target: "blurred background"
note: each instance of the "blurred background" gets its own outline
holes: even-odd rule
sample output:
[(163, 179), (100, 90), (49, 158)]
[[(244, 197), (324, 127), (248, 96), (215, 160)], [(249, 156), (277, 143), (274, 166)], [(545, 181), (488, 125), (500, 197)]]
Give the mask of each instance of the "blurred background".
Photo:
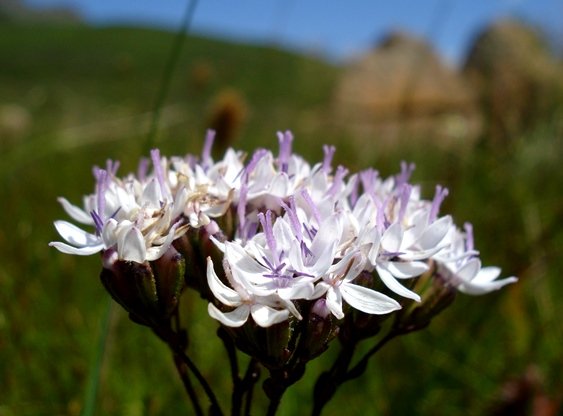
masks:
[[(313, 161), (322, 159), (322, 143), (337, 146), (336, 161), (356, 170), (374, 166), (384, 177), (396, 173), (402, 160), (417, 163), (413, 181), (422, 184), (424, 197), (432, 197), (436, 183), (451, 189), (441, 212), (453, 214), (459, 225), (471, 220), (484, 265), (500, 265), (504, 276), (517, 275), (521, 281), (487, 297), (460, 296), (429, 328), (389, 344), (375, 357), (363, 378), (344, 385), (326, 409), (326, 415), (340, 414), (344, 405), (349, 415), (563, 415), (563, 281), (563, 158), (563, 2), (552, 0), (437, 0), (381, 2), (364, 1), (338, 2), (281, 0), (199, 1), (189, 33), (168, 80), (170, 86), (161, 107), (157, 133), (151, 143), (147, 139), (166, 70), (187, 5), (184, 1), (114, 0), (0, 0), (0, 336), (0, 415), (80, 415), (88, 396), (97, 384), (96, 415), (187, 415), (191, 410), (166, 348), (146, 329), (132, 324), (118, 307), (112, 307), (99, 281), (99, 258), (63, 255), (46, 244), (58, 239), (52, 221), (67, 217), (55, 199), (62, 195), (80, 206), (82, 195), (93, 192), (92, 165), (104, 165), (106, 158), (121, 160), (121, 175), (135, 170), (139, 156), (146, 156), (149, 145), (158, 146), (164, 155), (199, 154), (207, 127), (218, 130), (217, 157), (229, 146), (251, 151), (256, 146), (277, 149), (276, 131), (290, 129), (295, 135), (294, 149)], [(228, 369), (219, 344), (208, 335), (211, 324), (202, 302), (192, 296), (184, 312), (191, 318), (193, 355), (228, 401)], [(334, 347), (307, 368), (310, 374), (291, 389), (279, 409), (282, 415), (309, 414), (312, 383), (334, 353)], [(99, 380), (92, 381), (96, 368), (102, 368)], [(109, 307), (109, 329), (102, 326)]]

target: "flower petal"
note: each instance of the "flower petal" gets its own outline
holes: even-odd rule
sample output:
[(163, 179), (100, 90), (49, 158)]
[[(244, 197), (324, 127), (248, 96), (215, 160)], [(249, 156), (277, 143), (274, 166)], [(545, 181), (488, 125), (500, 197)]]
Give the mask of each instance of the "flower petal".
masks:
[(231, 327), (239, 327), (243, 325), (247, 320), (249, 315), (250, 309), (249, 305), (244, 304), (238, 307), (234, 310), (230, 312), (224, 313), (222, 312), (210, 302), (208, 305), (208, 312), (211, 317), (221, 322), (223, 325)]
[(518, 280), (515, 276), (503, 279), (486, 283), (480, 283), (476, 284), (472, 281), (473, 282), (466, 282), (462, 284), (458, 287), (458, 290), (466, 294), (475, 295), (480, 295), (488, 293), (492, 291), (497, 290), (508, 284), (516, 282)]
[(418, 239), (417, 244), (424, 250), (429, 250), (437, 246), (444, 238), (452, 225), (452, 220), (451, 216), (445, 216), (435, 221), (423, 232), (422, 236)]
[(385, 314), (401, 308), (400, 304), (393, 299), (379, 292), (357, 285), (349, 283), (340, 285), (340, 289), (343, 299), (351, 306), (363, 312), (370, 314)]
[(79, 247), (95, 245), (100, 243), (100, 238), (93, 234), (89, 233), (70, 223), (66, 221), (59, 220), (54, 222), (55, 227), (62, 238), (72, 245)]
[(344, 319), (344, 314), (342, 308), (342, 296), (340, 292), (339, 288), (330, 287), (327, 292), (326, 297), (326, 304), (333, 314), (337, 319)]
[(377, 272), (384, 284), (391, 290), (397, 294), (404, 297), (420, 302), (420, 296), (414, 292), (406, 288), (397, 281), (389, 271), (384, 268), (380, 266), (376, 266)]
[(238, 306), (241, 304), (242, 300), (241, 296), (234, 290), (225, 285), (219, 278), (214, 270), (214, 266), (212, 261), (210, 257), (208, 257), (207, 262), (207, 278), (208, 284), (210, 289), (218, 300), (224, 304), (228, 306)]
[(144, 238), (140, 230), (134, 226), (124, 233), (123, 240), (118, 243), (118, 255), (121, 260), (132, 261), (142, 263), (146, 260), (146, 250)]
[(82, 209), (72, 204), (66, 199), (60, 196), (57, 200), (62, 206), (66, 213), (73, 219), (83, 224), (94, 225), (94, 222), (90, 214), (86, 212)]
[(265, 305), (256, 304), (251, 306), (250, 310), (255, 323), (262, 327), (268, 327), (273, 325), (284, 321), (288, 319), (289, 315), (288, 309), (278, 310)]
[(79, 248), (72, 246), (59, 242), (52, 242), (48, 245), (54, 247), (61, 252), (66, 254), (81, 255), (91, 255), (100, 251), (104, 248), (104, 244), (99, 244), (95, 245), (80, 247)]
[(386, 265), (389, 272), (396, 278), (404, 279), (416, 277), (421, 275), (428, 270), (428, 264), (418, 261), (412, 262), (388, 261)]

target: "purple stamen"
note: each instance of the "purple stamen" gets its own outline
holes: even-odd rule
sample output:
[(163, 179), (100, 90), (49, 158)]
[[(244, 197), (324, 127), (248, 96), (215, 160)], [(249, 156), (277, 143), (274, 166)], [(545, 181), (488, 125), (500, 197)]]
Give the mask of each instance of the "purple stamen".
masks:
[(359, 197), (359, 185), (360, 181), (358, 176), (357, 175), (353, 177), (352, 182), (352, 187), (349, 199), (352, 207), (356, 207), (355, 206)]
[(398, 188), (404, 184), (408, 182), (412, 174), (415, 169), (415, 164), (413, 163), (408, 164), (404, 161), (402, 161), (401, 164), (401, 173), (396, 176), (395, 181), (395, 187)]
[(216, 133), (214, 130), (208, 129), (206, 135), (204, 145), (202, 152), (201, 161), (202, 167), (206, 170), (210, 164), (211, 158), (211, 152)]
[(108, 185), (108, 172), (102, 169), (96, 168), (95, 171), (96, 179), (97, 209), (98, 214), (103, 218), (105, 211), (105, 193), (107, 189)]
[(288, 169), (288, 165), (291, 155), (293, 136), (290, 131), (286, 131), (285, 133), (277, 132), (280, 147), (278, 159), (278, 163), (280, 168), (282, 172), (287, 173)]
[(161, 189), (161, 193), (163, 196), (168, 194), (164, 174), (163, 169), (162, 169), (160, 153), (158, 149), (152, 149), (150, 153), (153, 164), (156, 177)]
[(99, 214), (94, 211), (91, 211), (90, 213), (94, 222), (96, 230), (97, 235), (101, 235), (103, 228), (104, 223)]
[(387, 229), (388, 223), (388, 222), (385, 215), (385, 207), (388, 205), (390, 196), (382, 203), (378, 203), (376, 202), (377, 205), (376, 224), (378, 230), (381, 234)]
[(106, 169), (110, 176), (115, 176), (120, 165), (120, 163), (119, 161), (115, 161), (115, 162), (110, 159), (109, 158), (106, 162)]
[(272, 214), (269, 209), (264, 216), (263, 212), (258, 214), (258, 218), (262, 226), (266, 239), (267, 244), (272, 254), (272, 258), (277, 262), (278, 261), (277, 256), (277, 248), (275, 239), (273, 233), (272, 220), (271, 216)]
[(302, 257), (305, 258), (311, 257), (313, 254), (309, 248), (307, 246), (304, 241), (301, 241), (300, 247), (301, 249)]
[(281, 204), (287, 213), (290, 221), (291, 226), (298, 241), (302, 241), (303, 238), (301, 228), (297, 214), (295, 204), (295, 200), (294, 196), (289, 196), (289, 206), (282, 202)]
[(307, 234), (309, 239), (312, 240), (313, 240), (316, 235), (317, 231), (314, 227), (309, 228), (306, 224), (303, 223), (303, 227)]
[(412, 190), (412, 186), (406, 183), (402, 185), (400, 192), (399, 201), (400, 199), (400, 208), (398, 218), (399, 223), (403, 220), (410, 198), (410, 197)]
[(333, 179), (332, 185), (331, 186), (327, 192), (327, 195), (332, 196), (334, 197), (341, 189), (343, 185), (343, 178), (347, 175), (348, 171), (347, 169), (340, 165), (338, 167)]
[(334, 154), (336, 149), (335, 146), (324, 145), (323, 147), (324, 157), (322, 168), (325, 174), (329, 174), (330, 173), (332, 169), (331, 165)]
[(466, 235), (466, 251), (473, 251), (474, 249), (474, 245), (473, 228), (472, 224), (468, 222), (464, 223), (464, 227)]
[(362, 184), (363, 190), (371, 196), (375, 200), (376, 179), (379, 175), (379, 172), (371, 168), (359, 172), (359, 177)]
[(197, 165), (197, 160), (196, 156), (192, 155), (193, 154), (189, 154), (185, 156), (185, 161), (191, 169), (195, 169), (196, 163)]
[(443, 188), (439, 185), (437, 185), (435, 195), (431, 207), (429, 217), (429, 223), (432, 223), (436, 219), (441, 205), (445, 198), (449, 193), (448, 188)]
[(242, 183), (239, 196), (239, 201), (237, 207), (237, 214), (239, 222), (239, 232), (242, 236), (245, 226), (246, 220), (246, 208), (248, 188), (246, 183)]
[(301, 190), (301, 195), (304, 199), (306, 203), (309, 207), (311, 211), (311, 213), (315, 219), (318, 225), (320, 225), (321, 221), (320, 213), (319, 213), (318, 209), (306, 189)]
[(254, 153), (250, 161), (244, 170), (244, 175), (243, 180), (247, 183), (250, 175), (256, 167), (260, 160), (268, 153), (267, 150), (263, 149), (257, 149)]
[(140, 182), (145, 182), (147, 173), (148, 171), (149, 164), (149, 160), (148, 159), (143, 157), (144, 158), (141, 158), (139, 163), (137, 172), (137, 176)]

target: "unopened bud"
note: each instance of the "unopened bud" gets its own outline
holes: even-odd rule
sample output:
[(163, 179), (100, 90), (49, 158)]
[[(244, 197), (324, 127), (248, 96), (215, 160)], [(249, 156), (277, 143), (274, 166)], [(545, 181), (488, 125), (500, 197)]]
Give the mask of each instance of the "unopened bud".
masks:
[(184, 286), (184, 258), (171, 246), (166, 253), (156, 261), (140, 263), (129, 261), (117, 260), (111, 250), (107, 250), (103, 256), (103, 267), (100, 278), (105, 287), (114, 299), (129, 312), (132, 320), (145, 325), (152, 326), (170, 318), (176, 309), (179, 297)]

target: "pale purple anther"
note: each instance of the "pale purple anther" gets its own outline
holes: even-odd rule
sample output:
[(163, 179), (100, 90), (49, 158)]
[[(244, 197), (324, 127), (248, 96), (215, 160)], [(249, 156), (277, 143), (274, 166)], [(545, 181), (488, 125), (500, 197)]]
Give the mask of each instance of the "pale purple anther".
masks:
[(464, 223), (465, 237), (466, 251), (469, 252), (474, 250), (474, 245), (473, 228), (472, 224), (468, 222)]
[(109, 175), (115, 177), (116, 174), (118, 169), (119, 169), (120, 163), (119, 161), (113, 161), (110, 159), (109, 158), (106, 162), (106, 169)]
[(289, 196), (289, 206), (282, 202), (282, 206), (287, 213), (290, 221), (291, 228), (293, 229), (295, 237), (297, 238), (299, 242), (302, 242), (303, 238), (301, 227), (297, 214), (295, 204), (295, 200), (294, 196)]
[(412, 190), (412, 186), (406, 183), (404, 183), (401, 188), (400, 191), (399, 198), (400, 204), (400, 208), (398, 216), (398, 222), (402, 222), (403, 219), (410, 199), (410, 197)]
[(161, 193), (163, 197), (168, 195), (163, 169), (162, 169), (160, 153), (158, 149), (152, 149), (150, 153), (151, 155), (151, 159), (153, 163), (155, 175), (161, 189)]
[(390, 196), (382, 203), (377, 201), (375, 202), (377, 206), (376, 223), (377, 230), (378, 230), (380, 234), (384, 234), (382, 233), (388, 228), (390, 224), (386, 217), (385, 212), (385, 208), (388, 204), (390, 200)]
[(243, 169), (243, 181), (248, 183), (249, 177), (259, 162), (268, 152), (267, 150), (263, 149), (257, 149), (253, 154), (253, 155), (247, 166)]
[(248, 187), (246, 183), (242, 183), (239, 195), (239, 199), (237, 207), (237, 216), (239, 221), (238, 230), (240, 235), (244, 238), (244, 231), (246, 227), (246, 207), (247, 201)]
[(214, 130), (209, 129), (207, 131), (203, 148), (201, 158), (201, 164), (205, 171), (211, 163), (211, 152), (214, 141), (216, 134)]
[(322, 166), (323, 171), (325, 174), (329, 174), (331, 172), (332, 168), (331, 164), (336, 149), (335, 146), (323, 145), (324, 158)]
[(374, 201), (377, 199), (375, 192), (376, 186), (376, 180), (379, 175), (378, 171), (371, 168), (359, 172), (359, 177), (364, 191), (371, 196)]
[(401, 173), (395, 176), (395, 184), (396, 188), (400, 187), (401, 186), (409, 181), (412, 174), (415, 169), (415, 164), (413, 163), (407, 163), (404, 161), (401, 162)]
[(284, 133), (280, 132), (277, 133), (280, 147), (278, 159), (278, 163), (281, 171), (287, 174), (288, 168), (289, 160), (291, 156), (292, 148), (293, 135), (289, 130)]
[(333, 179), (331, 186), (327, 191), (327, 195), (334, 197), (335, 196), (340, 192), (344, 185), (344, 180), (343, 182), (344, 177), (348, 174), (348, 170), (342, 166), (340, 165), (339, 165)]
[(261, 213), (258, 214), (258, 218), (262, 226), (266, 239), (267, 244), (272, 254), (272, 258), (273, 258), (275, 262), (273, 266), (276, 267), (279, 265), (279, 261), (278, 257), (277, 246), (273, 233), (272, 219), (271, 217), (272, 213), (269, 209), (265, 214)]
[(351, 206), (354, 207), (359, 198), (359, 189), (360, 179), (358, 175), (355, 175), (351, 180), (351, 190), (349, 198)]
[[(108, 181), (108, 172), (105, 170), (97, 168), (95, 171), (96, 183), (96, 187), (97, 207), (96, 205), (98, 217), (102, 220), (104, 219), (105, 207), (105, 194), (109, 184)], [(94, 221), (96, 224), (96, 220), (94, 217)]]
[(319, 226), (321, 223), (321, 218), (320, 214), (316, 205), (309, 194), (306, 189), (303, 189), (300, 193), (306, 203), (311, 211), (311, 213)]
[(144, 158), (141, 158), (138, 165), (137, 174), (138, 180), (142, 183), (144, 183), (146, 179), (149, 166), (150, 163), (148, 158), (142, 157)]
[(433, 199), (429, 215), (429, 224), (435, 221), (439, 212), (440, 206), (449, 192), (447, 188), (437, 185), (435, 195)]

